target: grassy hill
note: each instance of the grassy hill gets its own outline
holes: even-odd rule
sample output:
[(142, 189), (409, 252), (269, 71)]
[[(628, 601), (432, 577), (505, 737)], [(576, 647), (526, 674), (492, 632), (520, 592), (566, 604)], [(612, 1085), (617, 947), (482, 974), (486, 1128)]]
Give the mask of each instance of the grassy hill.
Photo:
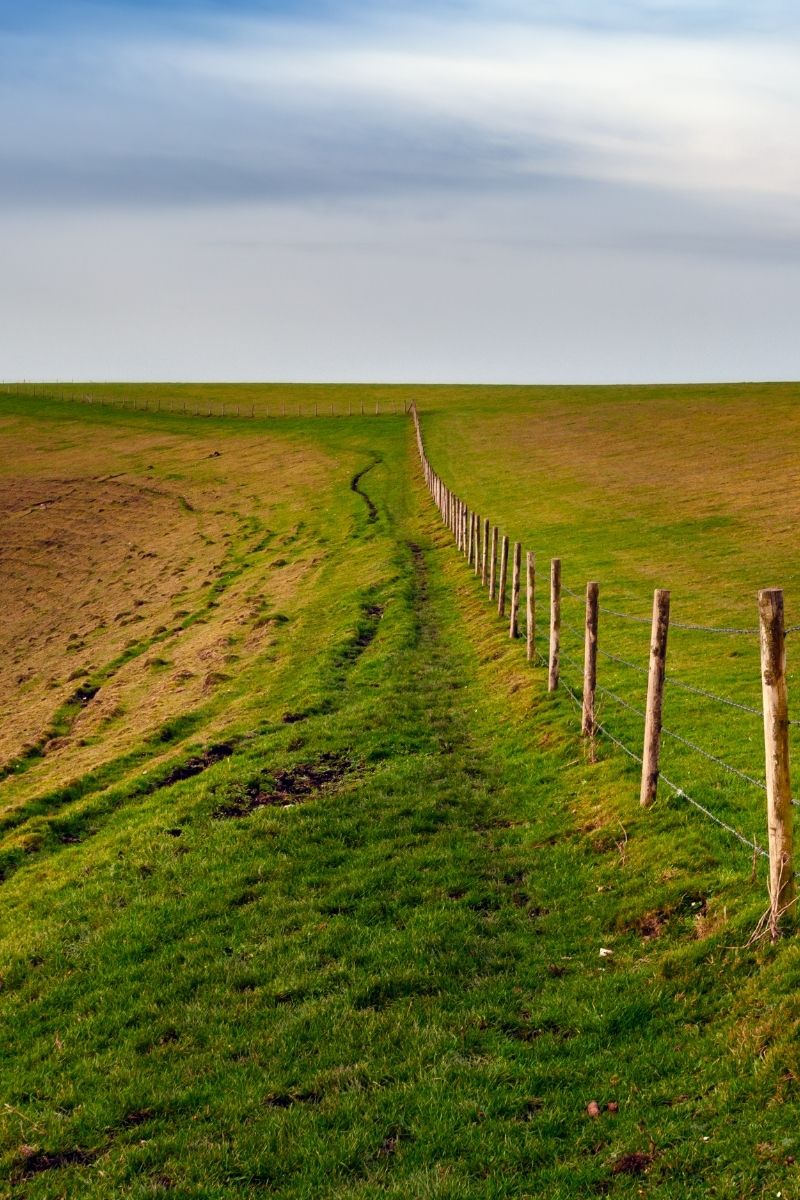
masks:
[[(371, 1197), (792, 1196), (796, 1190), (797, 942), (747, 945), (765, 902), (763, 870), (734, 839), (675, 797), (639, 812), (635, 769), (603, 742), (593, 763), (578, 743), (569, 698), (546, 695), (541, 667), (529, 668), (443, 530), (422, 483), (404, 402), (416, 397), (435, 465), (462, 495), (540, 555), (562, 554), (568, 584), (599, 577), (608, 606), (647, 615), (652, 585), (672, 586), (675, 618), (696, 623), (753, 626), (755, 586), (784, 584), (790, 622), (796, 575), (791, 533), (798, 493), (791, 460), (796, 389), (587, 390), (481, 389), (225, 389), (225, 403), (257, 416), (194, 418), (190, 406), (220, 401), (221, 390), (116, 387), (115, 400), (148, 397), (149, 412), (12, 395), (0, 397), (3, 609), (0, 727), (0, 947), (2, 1194), (23, 1197)], [(688, 631), (670, 647), (677, 677), (757, 702), (758, 658), (750, 636), (712, 641)], [(759, 732), (686, 692), (665, 716), (743, 769), (758, 769)], [(669, 768), (750, 836), (763, 840), (763, 802), (737, 778), (726, 782), (682, 746)], [(642, 627), (608, 621), (600, 643), (642, 662)], [(343, 419), (266, 416), (266, 403), (360, 412)], [(636, 675), (601, 676), (635, 699)], [(612, 715), (621, 738), (637, 736), (623, 709)]]

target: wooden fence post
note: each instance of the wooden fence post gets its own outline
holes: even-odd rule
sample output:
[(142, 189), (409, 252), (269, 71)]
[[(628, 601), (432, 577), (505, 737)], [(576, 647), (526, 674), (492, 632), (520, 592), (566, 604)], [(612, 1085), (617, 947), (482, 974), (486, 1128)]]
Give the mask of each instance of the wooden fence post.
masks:
[(598, 608), (599, 586), (597, 582), (589, 582), (586, 586), (585, 635), (582, 713), (582, 735), (593, 738), (595, 732), (595, 702), (597, 659)]
[(561, 559), (551, 559), (550, 634), (548, 684), (548, 691), (552, 692), (557, 689), (559, 678), (560, 649), (561, 605)]
[(793, 840), (791, 782), (789, 760), (788, 702), (785, 666), (784, 599), (781, 589), (766, 589), (759, 592), (760, 637), (768, 822), (770, 929), (774, 940), (778, 933), (781, 919), (785, 914), (789, 921), (794, 920), (796, 894), (793, 866)]
[(480, 516), (476, 514), (474, 537), (474, 573), (476, 577), (480, 575), (481, 570), (480, 555), (480, 543), (482, 523)]
[(521, 546), (520, 542), (515, 542), (513, 556), (512, 585), (509, 635), (510, 639), (517, 639), (519, 635), (518, 619), (520, 596), (521, 554)]
[(504, 535), (502, 541), (499, 584), (498, 589), (498, 615), (502, 618), (505, 614), (507, 582), (509, 540), (508, 535)]
[(640, 800), (641, 806), (648, 807), (656, 800), (659, 772), (662, 716), (670, 605), (670, 591), (657, 588), (654, 594), (649, 672), (645, 724)]
[(494, 525), (492, 531), (491, 548), (490, 569), (489, 597), (492, 602), (495, 599), (496, 589), (497, 551), (498, 545), (498, 527)]
[(483, 587), (487, 586), (487, 579), (489, 552), (489, 533), (490, 523), (489, 518), (485, 518), (483, 524), (482, 552), (481, 581)]
[(534, 660), (535, 652), (535, 557), (529, 550), (526, 554), (526, 655), (529, 662)]
[(469, 516), (468, 537), (468, 543), (466, 556), (468, 565), (472, 566), (472, 561), (474, 538), (475, 516), (474, 512), (470, 512)]

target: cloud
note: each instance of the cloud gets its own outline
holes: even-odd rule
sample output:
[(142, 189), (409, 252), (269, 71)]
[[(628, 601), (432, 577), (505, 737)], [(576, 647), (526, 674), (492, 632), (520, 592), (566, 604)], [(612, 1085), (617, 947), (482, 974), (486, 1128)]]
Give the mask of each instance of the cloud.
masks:
[[(31, 30), (6, 34), (0, 46), (3, 71), (0, 102), (19, 116), (0, 131), (0, 203), (214, 203), (221, 199), (341, 199), (398, 190), (404, 195), (449, 189), (454, 198), (472, 190), (538, 188), (549, 175), (714, 193), (756, 192), (789, 200), (800, 196), (800, 160), (794, 152), (800, 93), (796, 43), (729, 34), (722, 38), (630, 32), (647, 18), (690, 22), (688, 4), (599, 4), (589, 29), (587, 5), (536, 5), (523, 17), (520, 5), (502, 3), (500, 20), (483, 5), (466, 3), (391, 14), (380, 5), (360, 22), (346, 6), (313, 19), (281, 12), (256, 17), (245, 4), (222, 13), (217, 5), (169, 6), (173, 26), (141, 24), (124, 38), (93, 24), (64, 33)], [(192, 11), (191, 30), (173, 28), (175, 19)], [(725, 5), (704, 4), (701, 11), (721, 18)], [(134, 21), (133, 10), (119, 5), (117, 18)], [(752, 6), (732, 6), (743, 16)]]
[(357, 3), (172, 2), (5, 4), (0, 0), (0, 107), (14, 118), (0, 125), (0, 243), (5, 283), (0, 316), (17, 374), (486, 379), (602, 379), (785, 375), (798, 372), (791, 314), (800, 260), (800, 164), (794, 149), (800, 102), (796, 6), (739, 1), (465, 0)]

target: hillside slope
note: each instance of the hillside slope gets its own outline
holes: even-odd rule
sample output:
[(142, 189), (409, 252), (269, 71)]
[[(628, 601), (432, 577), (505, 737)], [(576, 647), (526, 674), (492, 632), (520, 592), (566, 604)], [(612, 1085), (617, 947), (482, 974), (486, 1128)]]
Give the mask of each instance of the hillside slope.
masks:
[[(764, 902), (746, 855), (675, 802), (641, 815), (627, 762), (603, 750), (593, 764), (578, 749), (566, 697), (546, 697), (540, 668), (529, 669), (442, 530), (420, 480), (409, 422), (399, 416), (274, 424), (205, 421), (3, 401), (3, 431), (58, 477), (126, 473), (140, 488), (154, 475), (176, 520), (152, 520), (164, 570), (131, 578), (147, 604), (119, 606), (100, 558), (87, 577), (93, 628), (75, 628), (69, 595), (45, 609), (59, 630), (47, 670), (61, 687), (75, 658), (70, 635), (85, 641), (94, 695), (76, 701), (48, 741), (20, 716), (2, 798), (4, 883), (0, 889), (2, 1162), (7, 1196), (366, 1197), (764, 1196), (796, 1189), (797, 953), (795, 942), (745, 948)], [(147, 612), (130, 657), (101, 606)], [(68, 514), (74, 547), (97, 547), (95, 508)], [(56, 464), (59, 442), (95, 443), (85, 462)], [(208, 691), (199, 665), (210, 643), (225, 648)], [(29, 461), (5, 459), (6, 492), (33, 474)], [(29, 634), (4, 624), (4, 659)], [(44, 693), (40, 667), (26, 683)], [(119, 710), (109, 724), (105, 691)], [(177, 572), (192, 559), (198, 577)], [(172, 483), (192, 508), (173, 501)]]

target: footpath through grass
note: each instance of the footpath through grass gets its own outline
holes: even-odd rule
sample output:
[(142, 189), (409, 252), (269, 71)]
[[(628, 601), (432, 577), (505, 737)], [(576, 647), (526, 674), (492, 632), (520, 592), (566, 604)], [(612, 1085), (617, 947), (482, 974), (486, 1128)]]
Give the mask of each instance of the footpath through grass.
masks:
[[(163, 768), (133, 755), (57, 801), (59, 821), (75, 816), (72, 836), (41, 841), (27, 859), (15, 859), (0, 890), (2, 1193), (14, 1197), (424, 1197), (428, 1198), (796, 1196), (797, 988), (800, 960), (795, 944), (743, 950), (763, 901), (728, 843), (668, 804), (642, 816), (631, 799), (636, 784), (618, 758), (586, 762), (567, 723), (567, 701), (545, 697), (540, 670), (529, 671), (444, 535), (419, 479), (409, 422), (399, 419), (253, 430), (287, 452), (304, 444), (330, 463), (330, 484), (315, 506), (299, 486), (300, 516), (287, 497), (269, 519), (282, 538), (304, 522), (280, 556), (314, 563), (272, 641), (230, 665), (230, 721), (218, 705), (208, 726), (175, 731)], [(287, 568), (257, 557), (256, 589)], [(45, 792), (25, 820), (49, 818)]]

